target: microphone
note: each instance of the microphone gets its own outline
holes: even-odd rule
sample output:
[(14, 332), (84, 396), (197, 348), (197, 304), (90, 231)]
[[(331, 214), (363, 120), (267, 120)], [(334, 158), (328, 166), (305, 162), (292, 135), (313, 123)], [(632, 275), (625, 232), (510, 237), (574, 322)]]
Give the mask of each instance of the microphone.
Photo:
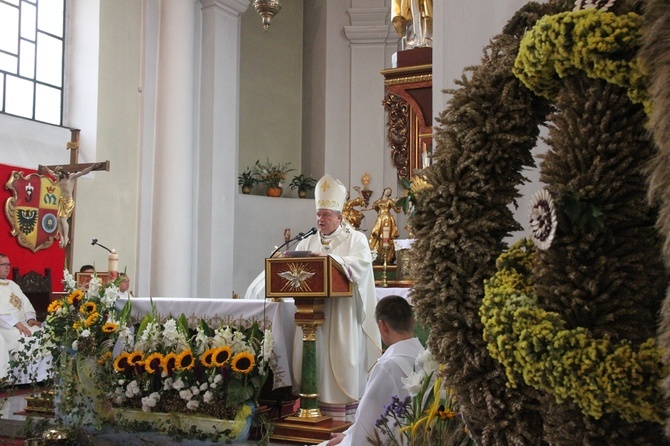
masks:
[(302, 240), (308, 237), (317, 233), (317, 229), (314, 227), (313, 226), (310, 230), (303, 234), (301, 231), (296, 238), (296, 240)]
[(112, 253), (112, 250), (111, 250), (105, 246), (99, 243), (97, 238), (92, 238), (92, 240), (91, 244), (93, 245), (97, 245), (103, 248), (109, 252), (110, 253)]
[(305, 233), (300, 232), (297, 236), (285, 242), (273, 251), (270, 257), (271, 258), (273, 258), (277, 252), (281, 250), (284, 247), (288, 245), (293, 242), (302, 240), (314, 234), (316, 234), (317, 230), (315, 227), (314, 227)]

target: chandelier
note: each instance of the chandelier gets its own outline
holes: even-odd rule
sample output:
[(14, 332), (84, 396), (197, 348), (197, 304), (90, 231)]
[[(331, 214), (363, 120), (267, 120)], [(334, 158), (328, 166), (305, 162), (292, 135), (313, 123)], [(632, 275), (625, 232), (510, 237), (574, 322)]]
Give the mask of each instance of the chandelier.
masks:
[(271, 23), (271, 19), (281, 10), (281, 6), (278, 0), (254, 0), (253, 4), (255, 9), (259, 14), (262, 18), (263, 27), (265, 31), (268, 31)]

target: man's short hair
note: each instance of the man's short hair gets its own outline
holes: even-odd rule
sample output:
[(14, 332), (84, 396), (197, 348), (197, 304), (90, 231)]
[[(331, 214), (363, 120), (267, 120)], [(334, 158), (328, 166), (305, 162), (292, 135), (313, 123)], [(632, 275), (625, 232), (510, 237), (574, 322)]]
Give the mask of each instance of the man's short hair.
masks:
[(377, 304), (375, 311), (375, 317), (376, 321), (382, 320), (393, 330), (399, 333), (409, 333), (414, 331), (414, 321), (412, 308), (405, 298), (397, 295), (390, 295), (381, 299)]
[(85, 264), (86, 265), (82, 265), (79, 271), (80, 272), (85, 272), (89, 270), (95, 270), (95, 269), (93, 265)]

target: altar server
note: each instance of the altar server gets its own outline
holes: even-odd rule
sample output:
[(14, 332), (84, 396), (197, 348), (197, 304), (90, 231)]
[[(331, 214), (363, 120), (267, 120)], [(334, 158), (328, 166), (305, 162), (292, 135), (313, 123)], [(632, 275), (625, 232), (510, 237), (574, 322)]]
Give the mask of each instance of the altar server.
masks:
[(377, 304), (375, 315), (381, 337), (385, 344), (389, 346), (374, 367), (363, 396), (356, 412), (355, 422), (343, 433), (332, 434), (332, 438), (328, 441), (324, 442), (319, 446), (332, 446), (336, 445), (351, 446), (368, 444), (368, 438), (375, 438), (375, 430), (385, 445), (388, 440), (384, 432), (376, 427), (377, 420), (384, 414), (386, 406), (390, 403), (393, 396), (397, 396), (402, 400), (408, 395), (408, 391), (404, 388), (402, 380), (412, 374), (417, 357), (424, 350), (422, 344), (414, 335), (414, 320), (411, 306), (404, 298), (396, 295), (391, 295), (383, 298)]

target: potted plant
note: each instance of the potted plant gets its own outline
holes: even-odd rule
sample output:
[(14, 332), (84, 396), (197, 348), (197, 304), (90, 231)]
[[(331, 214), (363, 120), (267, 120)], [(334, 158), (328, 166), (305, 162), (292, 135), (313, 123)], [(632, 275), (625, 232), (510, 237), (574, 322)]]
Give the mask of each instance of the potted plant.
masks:
[(291, 189), (297, 189), (299, 198), (305, 198), (308, 192), (314, 189), (317, 182), (314, 178), (300, 174), (301, 175), (294, 176), (290, 184)]
[(246, 168), (238, 177), (238, 184), (241, 188), (243, 194), (250, 194), (252, 187), (260, 180), (256, 177), (257, 173), (253, 171), (248, 167)]
[(257, 159), (254, 170), (259, 179), (258, 181), (267, 185), (267, 195), (273, 197), (279, 197), (282, 193), (282, 184), (286, 179), (288, 172), (295, 170), (290, 168), (289, 169), (290, 162), (274, 164), (269, 162), (262, 163)]

